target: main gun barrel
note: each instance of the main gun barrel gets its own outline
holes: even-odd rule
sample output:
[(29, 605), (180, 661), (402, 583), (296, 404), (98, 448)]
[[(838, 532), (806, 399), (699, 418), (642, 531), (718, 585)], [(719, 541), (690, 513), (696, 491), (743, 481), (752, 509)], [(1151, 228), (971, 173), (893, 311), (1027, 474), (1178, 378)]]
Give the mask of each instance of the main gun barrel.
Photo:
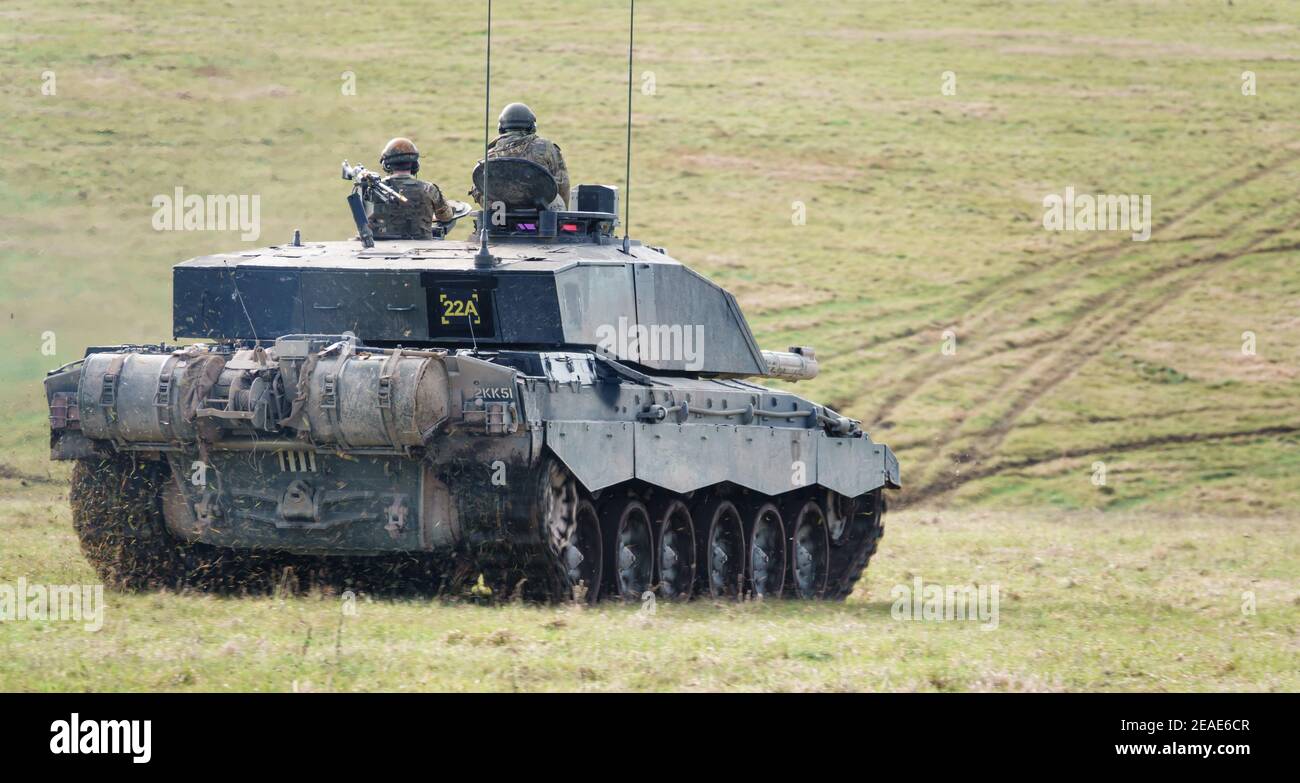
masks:
[(795, 346), (787, 352), (765, 350), (761, 352), (767, 369), (765, 376), (794, 381), (801, 380), (808, 380), (816, 377), (819, 369), (813, 348)]

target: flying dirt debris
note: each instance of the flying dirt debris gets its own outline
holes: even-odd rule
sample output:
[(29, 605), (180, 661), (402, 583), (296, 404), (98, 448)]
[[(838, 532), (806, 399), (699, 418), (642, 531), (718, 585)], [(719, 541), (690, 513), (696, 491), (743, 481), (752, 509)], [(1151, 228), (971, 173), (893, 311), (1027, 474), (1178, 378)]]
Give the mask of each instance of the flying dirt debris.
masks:
[(206, 344), (96, 347), (46, 378), (53, 459), (76, 460), (70, 501), (85, 554), (108, 583), (120, 588), (181, 587), (227, 589), (282, 580), (285, 565), (316, 578), (366, 572), (373, 588), (400, 577), (430, 590), (466, 588), (482, 577), (494, 595), (554, 599), (640, 596), (649, 589), (666, 598), (754, 596), (842, 599), (850, 593), (882, 534), (883, 489), (899, 487), (898, 461), (886, 446), (873, 442), (854, 421), (799, 396), (742, 380), (749, 377), (810, 378), (818, 371), (813, 350), (761, 351), (732, 295), (655, 248), (615, 238), (618, 192), (609, 186), (578, 186), (574, 212), (545, 209), (555, 185), (528, 160), (490, 160), (489, 200), (506, 200), (505, 220), (485, 225), (495, 255), (484, 265), (477, 242), (444, 240), (297, 243), (192, 259), (174, 266), (174, 336), (210, 340)]

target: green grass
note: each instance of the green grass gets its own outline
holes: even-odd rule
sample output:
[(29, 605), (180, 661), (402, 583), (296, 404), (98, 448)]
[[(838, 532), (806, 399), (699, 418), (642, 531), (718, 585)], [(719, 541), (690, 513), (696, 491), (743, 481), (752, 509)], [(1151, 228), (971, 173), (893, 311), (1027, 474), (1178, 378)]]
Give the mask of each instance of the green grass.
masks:
[[(655, 95), (637, 94), (632, 231), (735, 291), (764, 347), (817, 346), (823, 374), (797, 390), (854, 416), (898, 451), (906, 487), (880, 556), (859, 595), (843, 607), (665, 607), (649, 621), (632, 611), (367, 604), (341, 627), (333, 601), (114, 596), (108, 627), (92, 637), (58, 626), (0, 624), (0, 685), (9, 688), (458, 688), (1042, 688), (1295, 689), (1296, 506), (1300, 505), (1300, 211), (1295, 200), (1300, 164), (1300, 16), (1291, 2), (807, 3), (669, 0), (639, 9), (636, 71), (654, 73)], [(170, 266), (183, 258), (240, 247), (237, 233), (152, 231), (152, 196), (170, 192), (260, 194), (263, 228), (258, 244), (343, 237), (351, 230), (336, 166), (345, 157), (372, 165), (387, 138), (409, 134), (423, 149), (423, 174), (459, 197), (482, 142), (482, 7), (404, 2), (379, 11), (310, 1), (294, 5), (13, 1), (0, 10), (0, 150), (0, 576), (54, 582), (91, 578), (70, 537), (64, 501), (52, 494), (67, 468), (47, 462), (41, 375), (94, 344), (157, 341), (170, 335)], [(497, 2), (493, 101), (525, 100), (540, 114), (543, 133), (563, 145), (574, 182), (623, 183), (624, 15), (619, 3)], [(1008, 591), (999, 631), (891, 621), (886, 588), (911, 574), (962, 583), (993, 577)], [(1043, 196), (1065, 190), (1152, 195), (1156, 228), (1147, 244), (1116, 234), (1047, 233), (1041, 226)], [(1261, 613), (1244, 619), (1235, 607), (1254, 584)], [(1244, 70), (1256, 72), (1258, 95), (1240, 94)], [(957, 74), (957, 95), (939, 93), (944, 71)], [(43, 71), (56, 73), (57, 95), (41, 95)], [(356, 96), (341, 94), (343, 72), (356, 74)], [(945, 329), (957, 333), (956, 354), (941, 353)], [(807, 206), (807, 225), (791, 223), (794, 201)], [(1245, 331), (1255, 334), (1256, 354), (1241, 353)], [(1093, 484), (1094, 462), (1105, 463), (1107, 483)]]
[[(478, 606), (438, 601), (357, 599), (355, 614), (344, 615), (340, 597), (318, 593), (286, 598), (231, 598), (189, 594), (107, 595), (103, 628), (93, 634), (75, 622), (0, 622), (0, 691), (195, 690), (201, 691), (520, 690), (840, 690), (1295, 690), (1300, 684), (1295, 659), (1300, 610), (1300, 544), (1293, 519), (1238, 519), (1083, 513), (903, 512), (892, 517), (880, 554), (853, 596), (844, 604), (730, 603), (658, 604), (651, 615), (634, 606)], [(0, 504), (6, 524), (0, 583), (78, 584), (95, 580), (77, 552), (62, 496), (47, 488)], [(918, 578), (927, 584), (998, 585), (1000, 601), (996, 629), (984, 631), (978, 621), (931, 622), (893, 619), (891, 588)], [(1254, 593), (1255, 614), (1243, 614), (1243, 593)]]
[[(1295, 179), (1300, 163), (1294, 105), (1300, 97), (1300, 20), (1289, 3), (1138, 3), (847, 4), (820, 7), (736, 0), (709, 4), (662, 3), (641, 12), (636, 75), (654, 74), (654, 95), (638, 93), (633, 230), (735, 290), (763, 345), (813, 344), (823, 358), (823, 376), (799, 389), (842, 408), (900, 451), (910, 497), (934, 504), (976, 504), (1015, 477), (1013, 465), (1044, 450), (1119, 438), (1132, 475), (1178, 486), (1135, 503), (1159, 512), (1196, 508), (1197, 472), (1212, 467), (1222, 439), (1254, 429), (1258, 419), (1299, 428), (1300, 346)], [(0, 66), (15, 76), (0, 87), (8, 165), (0, 179), (0, 462), (41, 472), (41, 373), (93, 343), (161, 340), (169, 334), (169, 265), (183, 258), (239, 246), (237, 233), (153, 232), (151, 197), (182, 185), (190, 193), (256, 193), (262, 197), (263, 243), (286, 240), (297, 227), (310, 239), (342, 236), (350, 229), (335, 171), (341, 157), (368, 161), (390, 135), (411, 134), (424, 149), (424, 172), (455, 196), (463, 191), (480, 142), (482, 31), (479, 7), (442, 7), (433, 23), (415, 2), (358, 17), (308, 2), (292, 13), (235, 3), (215, 12), (195, 2), (124, 10), (114, 3), (11, 3)], [(497, 11), (495, 97), (531, 101), (547, 135), (562, 142), (576, 183), (622, 181), (623, 17), (609, 3), (503, 4)], [(1079, 192), (1150, 193), (1157, 227), (1147, 244), (1116, 234), (1049, 233), (1041, 229), (1042, 198), (1071, 185)], [(1170, 430), (1218, 436), (1175, 445), (1186, 473), (1156, 476), (1159, 454), (1127, 451), (1132, 437)], [(1257, 495), (1276, 508), (1300, 503), (1300, 482), (1267, 472), (1272, 459), (1262, 451), (1242, 472), (1265, 477)], [(1011, 497), (1027, 507), (1055, 503), (1058, 487), (1027, 480)], [(1123, 427), (1051, 426), (1080, 410), (1128, 417)], [(949, 487), (954, 456), (982, 468)], [(943, 330), (959, 336), (956, 356), (940, 354)], [(1241, 95), (1244, 70), (1255, 71), (1259, 94)], [(1256, 333), (1257, 355), (1241, 355), (1243, 331)], [(940, 94), (943, 72), (956, 73), (957, 95)], [(57, 95), (40, 94), (43, 72), (55, 72)], [(56, 356), (39, 352), (46, 330), (57, 335)], [(807, 205), (807, 225), (790, 221), (795, 200)], [(343, 73), (356, 75), (356, 95), (342, 94)], [(1268, 452), (1295, 446), (1279, 434)]]

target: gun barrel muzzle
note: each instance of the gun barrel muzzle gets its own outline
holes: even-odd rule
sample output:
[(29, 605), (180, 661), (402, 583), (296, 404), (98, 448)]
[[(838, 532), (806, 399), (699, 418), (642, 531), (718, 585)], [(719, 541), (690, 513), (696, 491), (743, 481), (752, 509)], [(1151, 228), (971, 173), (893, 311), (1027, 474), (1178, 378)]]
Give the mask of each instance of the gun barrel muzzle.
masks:
[(762, 355), (767, 367), (766, 376), (795, 381), (816, 378), (819, 370), (814, 349), (807, 347), (791, 347), (788, 352), (763, 350)]

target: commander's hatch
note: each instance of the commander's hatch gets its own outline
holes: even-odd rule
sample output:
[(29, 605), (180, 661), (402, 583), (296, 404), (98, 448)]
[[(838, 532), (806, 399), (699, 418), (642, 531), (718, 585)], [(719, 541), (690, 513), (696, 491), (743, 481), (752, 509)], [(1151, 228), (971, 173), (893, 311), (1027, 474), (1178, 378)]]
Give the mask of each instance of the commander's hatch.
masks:
[(612, 244), (617, 220), (617, 188), (601, 185), (580, 185), (574, 188), (570, 206), (577, 209), (555, 210), (551, 208), (557, 196), (556, 180), (542, 165), (524, 158), (502, 157), (479, 162), (472, 173), (476, 191), (485, 195), (481, 202), (485, 207), (474, 218), (476, 235), (486, 223), (490, 239), (556, 242), (592, 242), (598, 244)]

